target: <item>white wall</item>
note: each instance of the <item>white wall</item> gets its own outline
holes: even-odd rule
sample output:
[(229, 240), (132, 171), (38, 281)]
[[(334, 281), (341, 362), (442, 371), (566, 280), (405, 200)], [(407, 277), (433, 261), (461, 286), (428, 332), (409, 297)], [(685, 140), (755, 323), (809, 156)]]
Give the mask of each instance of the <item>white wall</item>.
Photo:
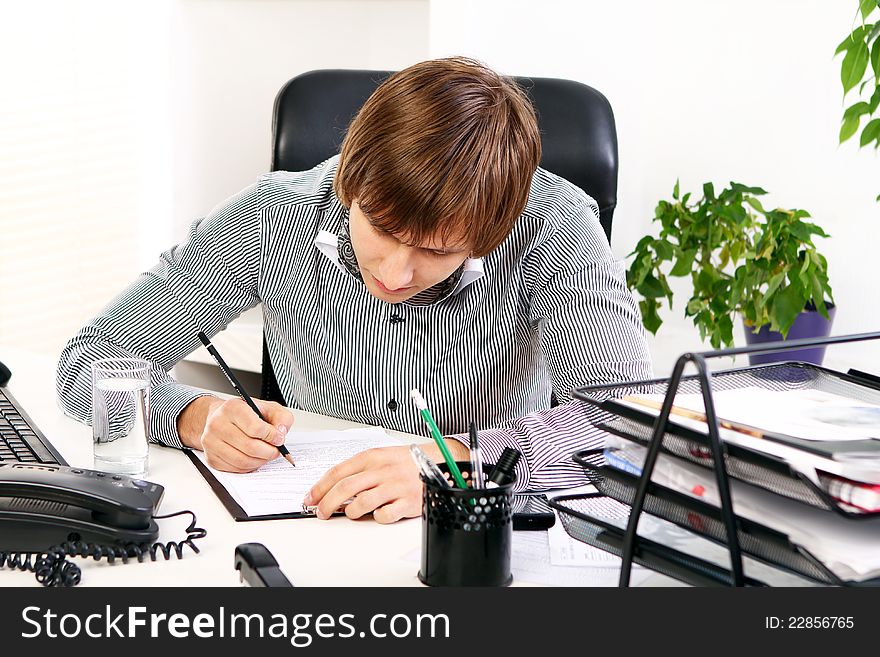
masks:
[[(428, 1), (424, 0), (20, 0), (0, 3), (0, 50), (4, 83), (0, 93), (0, 344), (57, 356), (66, 340), (141, 271), (155, 264), (161, 251), (184, 238), (189, 223), (269, 169), (271, 114), (274, 96), (286, 80), (309, 69), (334, 67), (396, 69), (428, 58)], [(234, 326), (231, 345), (224, 352), (231, 365), (259, 369), (260, 335), (252, 315)], [(236, 344), (236, 329), (247, 335)]]
[(168, 0), (118, 2), (114, 0), (33, 0), (0, 3), (0, 60), (3, 72), (0, 96), (0, 343), (57, 356), (67, 338), (155, 257), (170, 240), (170, 129), (167, 112)]
[[(644, 233), (656, 233), (650, 223), (657, 200), (669, 197), (677, 176), (684, 188), (699, 192), (704, 181), (726, 184), (730, 179), (766, 188), (770, 205), (805, 208), (832, 237), (819, 245), (826, 258), (838, 308), (834, 334), (880, 330), (880, 293), (873, 280), (880, 229), (880, 206), (873, 201), (880, 191), (880, 167), (874, 152), (860, 151), (851, 142), (839, 148), (837, 138), (843, 105), (836, 46), (850, 30), (857, 6), (855, 0), (746, 0), (731, 2), (699, 0), (631, 0), (627, 2), (546, 0), (542, 3), (502, 0), (431, 2), (431, 57), (469, 54), (508, 74), (571, 78), (596, 87), (609, 98), (617, 120), (620, 156), (619, 203), (615, 216), (612, 245), (617, 257), (625, 257)], [(652, 343), (656, 372), (665, 373), (681, 349), (699, 347), (698, 332), (683, 315), (683, 303), (678, 303)], [(830, 349), (827, 362), (837, 367), (865, 366), (865, 359), (880, 372), (880, 346), (856, 346)]]
[[(732, 179), (767, 188), (771, 204), (808, 209), (833, 238), (823, 244), (839, 306), (836, 333), (880, 329), (880, 294), (871, 279), (880, 209), (873, 199), (880, 191), (876, 154), (836, 143), (842, 104), (835, 48), (853, 23), (855, 0), (742, 0), (738, 3), (698, 0), (563, 1), (363, 0), (36, 0), (0, 5), (5, 84), (0, 119), (32, 107), (34, 122), (47, 117), (36, 110), (58, 107), (58, 120), (47, 122), (59, 133), (58, 145), (79, 139), (81, 158), (39, 169), (25, 185), (19, 175), (27, 158), (41, 155), (26, 125), (3, 123), (0, 175), (0, 224), (40, 223), (22, 248), (3, 247), (0, 343), (11, 339), (57, 355), (58, 344), (166, 247), (183, 237), (190, 222), (264, 172), (269, 166), (271, 109), (276, 90), (290, 77), (316, 67), (397, 69), (428, 57), (461, 54), (479, 57), (507, 74), (569, 77), (597, 87), (610, 98), (618, 123), (621, 169), (613, 248), (620, 258), (649, 230), (656, 200), (668, 197), (676, 177), (694, 191), (707, 179), (722, 185)], [(652, 344), (658, 372), (664, 372), (680, 350), (700, 346), (695, 332), (678, 305)], [(126, 172), (109, 169), (120, 181), (110, 194), (94, 195), (88, 186), (94, 172), (107, 172), (114, 145), (133, 150)], [(880, 346), (859, 346), (829, 351), (829, 362), (838, 368), (861, 364), (880, 372)], [(238, 366), (258, 367), (259, 339), (249, 339), (246, 345), (223, 353)], [(89, 236), (98, 230), (115, 231), (120, 249), (95, 252)], [(96, 111), (114, 97), (120, 114), (111, 121)], [(29, 316), (33, 327), (22, 334), (8, 318)], [(71, 118), (67, 104), (75, 95), (84, 110)], [(65, 268), (62, 278), (46, 272), (53, 262)]]
[(191, 221), (268, 171), (270, 162), (271, 113), (275, 96), (285, 82), (299, 73), (318, 68), (360, 68), (393, 69), (404, 67), (428, 57), (428, 2), (419, 0), (183, 0), (175, 4), (172, 74), (175, 190), (174, 195), (175, 232), (182, 237)]
[[(172, 108), (174, 152), (174, 229), (177, 240), (183, 238), (191, 221), (207, 213), (216, 204), (250, 184), (269, 169), (271, 152), (271, 122), (274, 97), (286, 81), (299, 74), (317, 68), (357, 68), (395, 70), (428, 58), (428, 0), (182, 0), (175, 3), (172, 84), (174, 90)], [(261, 362), (261, 315), (258, 308), (245, 314), (214, 340), (232, 367), (259, 371)], [(210, 363), (207, 356), (199, 350), (192, 358)]]

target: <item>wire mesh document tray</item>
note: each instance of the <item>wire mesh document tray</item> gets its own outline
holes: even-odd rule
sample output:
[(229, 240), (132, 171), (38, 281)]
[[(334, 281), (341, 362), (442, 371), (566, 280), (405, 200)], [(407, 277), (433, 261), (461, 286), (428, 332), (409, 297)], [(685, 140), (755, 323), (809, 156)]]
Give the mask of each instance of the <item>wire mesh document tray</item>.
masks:
[[(766, 432), (762, 440), (785, 446), (811, 456), (793, 463), (782, 456), (722, 441), (722, 455), (728, 473), (732, 478), (747, 482), (786, 497), (849, 517), (859, 518), (869, 514), (831, 496), (833, 483), (846, 474), (858, 479), (861, 473), (876, 471), (880, 475), (880, 441), (812, 441)], [(774, 391), (797, 390), (818, 390), (861, 401), (880, 405), (880, 389), (870, 381), (806, 363), (787, 362), (777, 364), (714, 372), (711, 378), (713, 392), (751, 387)], [(657, 416), (617, 401), (627, 395), (666, 395), (669, 380), (650, 381), (578, 389), (573, 395), (604, 412), (596, 414), (594, 424), (609, 433), (645, 446), (650, 444)], [(714, 466), (707, 433), (685, 425), (670, 416), (663, 435), (662, 452), (711, 470)], [(677, 393), (700, 393), (700, 382), (697, 376), (681, 378)], [(828, 471), (837, 469), (841, 476)]]
[[(822, 584), (844, 585), (856, 582), (847, 581), (838, 576), (807, 549), (793, 542), (788, 535), (758, 522), (737, 516), (736, 521), (737, 535), (744, 554), (777, 568)], [(650, 481), (644, 509), (647, 513), (673, 523), (677, 526), (722, 545), (726, 545), (726, 532), (721, 512), (718, 507)], [(589, 479), (600, 493), (629, 508), (634, 498), (639, 476), (601, 465), (601, 450), (585, 450), (575, 454), (574, 458), (584, 469)], [(861, 585), (880, 585), (880, 579), (868, 579), (857, 582)], [(874, 518), (871, 522), (877, 525), (880, 519)], [(880, 525), (877, 526), (880, 539)]]
[[(630, 508), (600, 493), (588, 493), (577, 495), (556, 497), (550, 500), (550, 505), (557, 510), (565, 530), (572, 538), (620, 557), (624, 554), (625, 532), (624, 526)], [(682, 551), (646, 537), (640, 536), (633, 553), (633, 562), (672, 578), (694, 586), (730, 586), (734, 583), (729, 569), (714, 562)], [(742, 583), (748, 586), (767, 586), (762, 580), (745, 575)]]
[[(759, 585), (767, 580), (754, 578), (752, 564), (826, 585), (880, 585), (880, 567), (874, 563), (874, 530), (880, 535), (880, 439), (880, 383), (876, 377), (851, 371), (847, 375), (803, 362), (788, 362), (709, 373), (707, 360), (719, 357), (788, 351), (806, 347), (879, 339), (879, 332), (682, 354), (668, 379), (589, 386), (574, 391), (575, 398), (585, 401), (590, 421), (627, 460), (613, 451), (608, 454), (612, 467), (603, 463), (603, 450), (587, 450), (573, 455), (600, 492), (589, 495), (556, 497), (551, 502), (570, 536), (622, 557), (620, 585), (627, 587), (633, 562), (692, 584)], [(683, 542), (644, 537), (640, 523), (644, 510), (650, 523), (661, 523), (724, 552), (730, 564), (702, 558), (703, 552), (682, 551)], [(819, 540), (829, 523), (838, 525), (832, 536), (842, 536), (848, 549), (841, 551), (839, 542)], [(608, 518), (602, 506), (612, 503), (629, 510), (625, 520)], [(696, 367), (697, 375), (682, 376), (688, 363)], [(737, 506), (747, 517), (735, 515), (732, 491), (737, 494)], [(700, 481), (699, 491), (682, 483)]]

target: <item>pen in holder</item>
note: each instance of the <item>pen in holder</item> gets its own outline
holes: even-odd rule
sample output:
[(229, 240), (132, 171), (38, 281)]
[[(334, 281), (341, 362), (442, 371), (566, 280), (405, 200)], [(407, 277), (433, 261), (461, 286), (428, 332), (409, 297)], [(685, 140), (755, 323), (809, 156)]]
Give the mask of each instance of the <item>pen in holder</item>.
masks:
[[(511, 583), (512, 503), (515, 474), (512, 480), (494, 488), (482, 489), (443, 487), (435, 481), (421, 476), (423, 484), (422, 531), (420, 581), (430, 586), (506, 586)], [(469, 462), (456, 462), (461, 471), (468, 473), (468, 480), (472, 480)], [(447, 466), (440, 463), (439, 468), (444, 475), (448, 474)], [(487, 464), (482, 469), (487, 476), (493, 467)]]

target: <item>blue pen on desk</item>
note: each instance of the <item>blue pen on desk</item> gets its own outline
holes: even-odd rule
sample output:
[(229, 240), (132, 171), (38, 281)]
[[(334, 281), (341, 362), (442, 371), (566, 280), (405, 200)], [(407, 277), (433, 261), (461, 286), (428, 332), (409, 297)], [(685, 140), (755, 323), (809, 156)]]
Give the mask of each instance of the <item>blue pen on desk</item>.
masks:
[(485, 480), (483, 470), (481, 449), (479, 445), (476, 427), (475, 423), (471, 420), (469, 429), (471, 470), (471, 477), (472, 487), (476, 489), (483, 489), (485, 486)]
[[(198, 334), (200, 340), (217, 363), (219, 367), (230, 383), (240, 396), (256, 414), (262, 420), (268, 423), (253, 400), (244, 389), (227, 365), (205, 333), (200, 331)], [(278, 450), (281, 454), (292, 466), (296, 465), (291, 454), (284, 444), (277, 446)]]
[(463, 489), (467, 489), (467, 484), (463, 478), (460, 471), (445, 442), (428, 408), (425, 400), (417, 388), (411, 390), (411, 395), (423, 419), (429, 428), (431, 435), (438, 447), (457, 486)]

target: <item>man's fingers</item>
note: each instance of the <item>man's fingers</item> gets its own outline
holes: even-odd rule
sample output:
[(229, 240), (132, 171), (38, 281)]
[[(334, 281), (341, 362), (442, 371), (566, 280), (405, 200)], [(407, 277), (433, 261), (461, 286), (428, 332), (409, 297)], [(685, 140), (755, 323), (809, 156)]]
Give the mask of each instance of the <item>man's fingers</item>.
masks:
[(349, 518), (356, 519), (374, 511), (378, 507), (394, 500), (390, 492), (390, 486), (385, 484), (381, 484), (372, 488), (357, 493), (355, 498), (345, 508), (345, 513)]
[(250, 472), (262, 466), (268, 459), (252, 457), (226, 442), (218, 440), (210, 442), (205, 451), (209, 465), (219, 470), (230, 472)]
[(214, 451), (222, 444), (228, 444), (249, 457), (260, 459), (264, 462), (275, 458), (279, 455), (276, 447), (260, 439), (252, 437), (243, 432), (239, 427), (231, 422), (227, 417), (222, 417), (211, 418), (207, 424), (202, 439), (203, 449), (207, 452)]
[(364, 470), (368, 457), (369, 450), (358, 454), (353, 457), (331, 467), (312, 487), (309, 491), (306, 497), (306, 504), (316, 504), (320, 503), (326, 494), (343, 479), (358, 473)]
[(261, 419), (247, 404), (240, 400), (231, 400), (239, 403), (229, 405), (228, 412), (228, 420), (245, 434), (251, 437), (259, 439), (277, 446), (283, 444), (286, 436), (286, 430), (283, 434), (272, 424)]
[[(381, 480), (381, 474), (376, 471), (364, 471), (344, 478), (339, 481), (323, 495), (318, 504), (317, 514), (319, 518), (324, 519), (329, 518), (344, 502), (374, 488)], [(350, 504), (356, 504), (356, 499)], [(349, 513), (346, 506), (346, 513)]]
[(388, 524), (396, 522), (403, 518), (416, 517), (421, 514), (421, 503), (414, 503), (412, 499), (398, 499), (391, 503), (382, 506), (373, 510), (373, 519), (382, 524)]
[[(374, 519), (381, 523), (391, 523), (406, 517), (414, 517), (420, 515), (422, 500), (422, 484), (418, 481), (414, 482), (399, 478), (395, 479), (384, 478), (385, 483), (358, 496), (357, 502), (364, 496), (363, 502), (373, 513)], [(360, 511), (357, 507), (353, 511)]]
[(261, 400), (254, 400), (263, 415), (267, 421), (283, 433), (290, 430), (294, 422), (294, 414), (287, 408), (278, 403)]

